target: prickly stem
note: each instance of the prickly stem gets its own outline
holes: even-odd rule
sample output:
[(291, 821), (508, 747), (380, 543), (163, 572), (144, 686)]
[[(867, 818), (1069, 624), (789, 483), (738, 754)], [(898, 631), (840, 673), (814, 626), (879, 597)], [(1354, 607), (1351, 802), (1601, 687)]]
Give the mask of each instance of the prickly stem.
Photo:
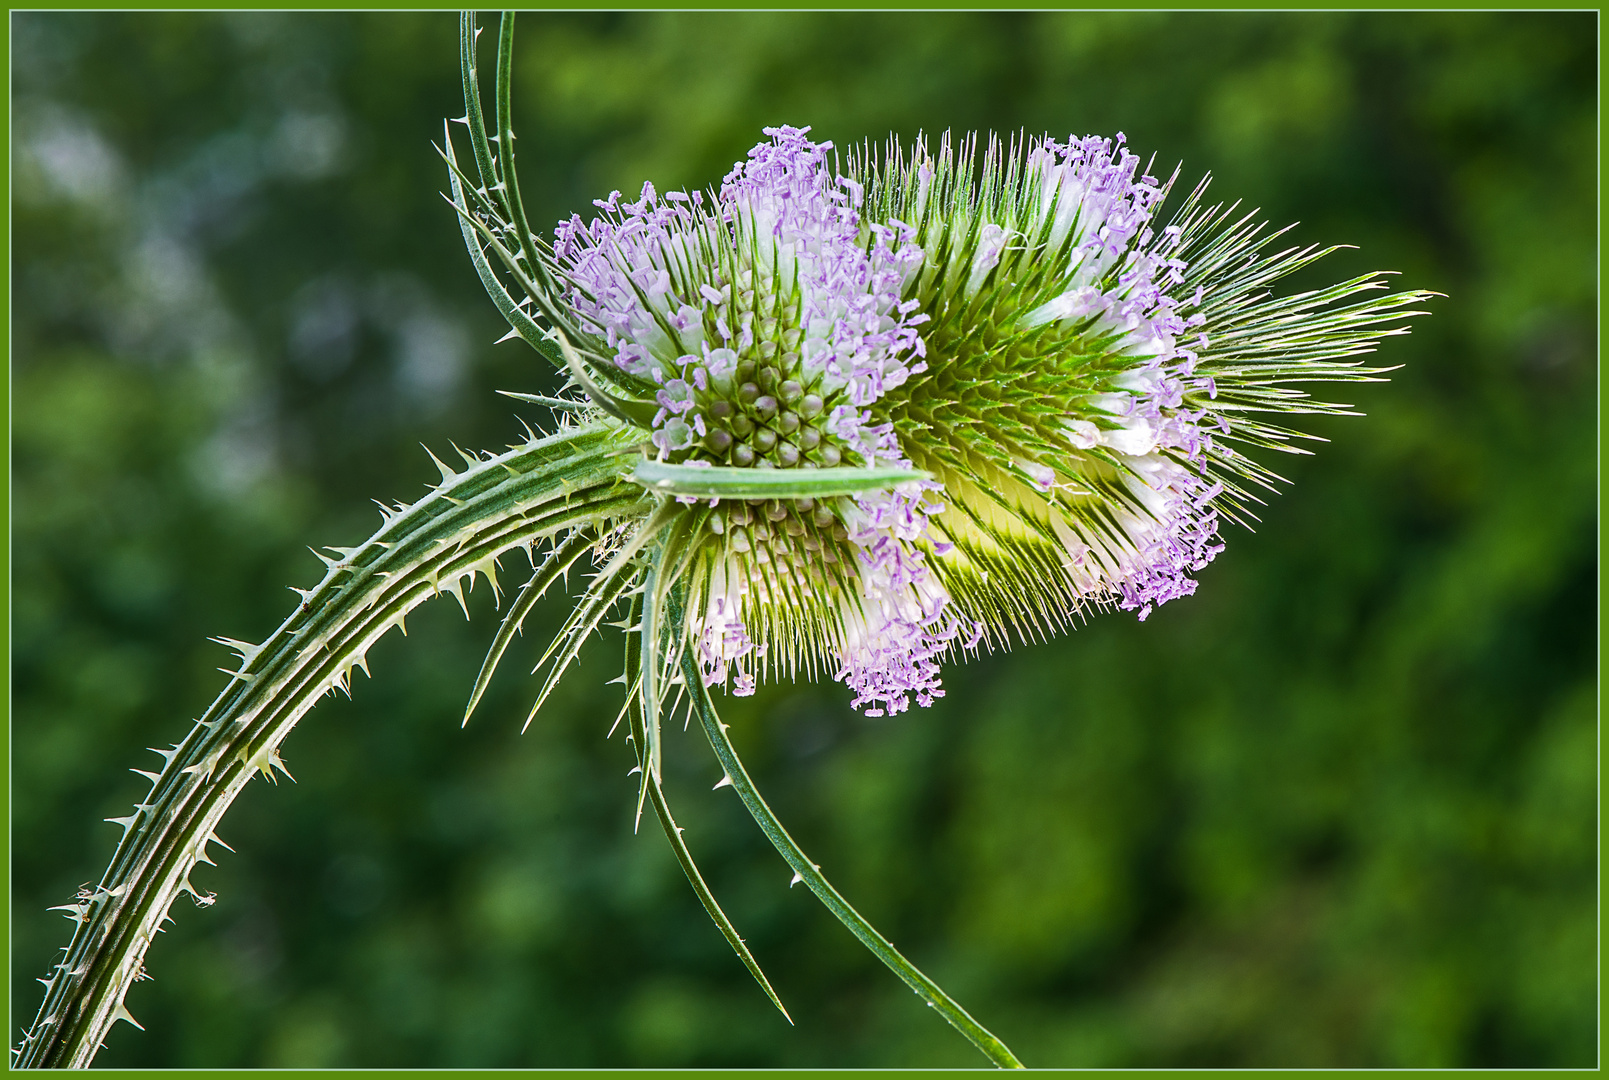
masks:
[(65, 907), (76, 926), (61, 969), (67, 977), (52, 978), (35, 1021), (15, 1055), (16, 1067), (87, 1067), (117, 1019), (130, 1019), (124, 997), (143, 972), (144, 955), (181, 891), (205, 905), (211, 899), (190, 882), (196, 862), (212, 862), (205, 852), (225, 811), (254, 774), (284, 768), (278, 749), (290, 730), (321, 697), (346, 684), (353, 666), (364, 666), (367, 650), (414, 607), (476, 572), (486, 573), (496, 554), (574, 529), (598, 530), (648, 512), (654, 500), (625, 478), (635, 435), (611, 423), (597, 423), (538, 439), (456, 474), (444, 469), (442, 482), (422, 499), (386, 520), (375, 536), (329, 560), (324, 578), (260, 647), (231, 641), (243, 660), (216, 701), (182, 741), (168, 752), (150, 793), (130, 816), (112, 820), (123, 827), (123, 837), (97, 888)]

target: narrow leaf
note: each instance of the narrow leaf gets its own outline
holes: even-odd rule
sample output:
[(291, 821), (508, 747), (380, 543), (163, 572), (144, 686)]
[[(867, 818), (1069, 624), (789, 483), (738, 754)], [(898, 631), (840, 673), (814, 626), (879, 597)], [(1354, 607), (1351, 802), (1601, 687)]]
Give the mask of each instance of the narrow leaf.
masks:
[[(682, 660), (684, 678), (697, 713), (711, 746), (748, 811), (782, 857), (818, 898), (868, 949), (1000, 1068), (1023, 1068), (1008, 1048), (908, 960), (837, 892), (799, 847), (758, 792), (726, 734), (701, 675), (695, 651), (685, 649)], [(671, 611), (672, 624), (680, 623), (677, 611)]]
[(508, 611), (489, 650), (478, 675), (463, 718), (463, 726), (467, 723), (490, 681), (505, 651), (530, 611), (547, 590), (581, 555), (595, 540), (590, 533), (579, 533), (575, 537), (551, 551), (541, 567), (536, 570)]
[(881, 467), (867, 468), (851, 467), (784, 469), (770, 469), (677, 465), (645, 459), (637, 465), (629, 478), (643, 486), (664, 494), (733, 499), (778, 499), (817, 498), (890, 488), (900, 483), (928, 480), (931, 474), (917, 469)]
[[(630, 719), (630, 728), (645, 786), (662, 827), (695, 893), (722, 934), (769, 998), (791, 1025), (793, 1021), (765, 974), (730, 920), (714, 897), (701, 875), (672, 816), (659, 779), (646, 764), (646, 738), (641, 707), (643, 699), (638, 695), (636, 686), (628, 686), (625, 713)], [(632, 673), (637, 672), (639, 684), (648, 664), (656, 662), (644, 652), (641, 635), (628, 635), (626, 639), (624, 681), (630, 682)], [(638, 604), (633, 606), (633, 616), (641, 617)]]

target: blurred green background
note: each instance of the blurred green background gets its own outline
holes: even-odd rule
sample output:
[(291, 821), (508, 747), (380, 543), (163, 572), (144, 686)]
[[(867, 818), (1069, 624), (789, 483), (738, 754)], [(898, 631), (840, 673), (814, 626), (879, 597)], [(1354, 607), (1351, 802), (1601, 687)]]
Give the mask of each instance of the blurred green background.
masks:
[[(1148, 620), (1109, 614), (1069, 637), (950, 670), (937, 707), (873, 721), (850, 712), (842, 686), (777, 686), (725, 706), (736, 738), (785, 821), (853, 903), (1033, 1066), (1588, 1066), (1595, 1062), (1595, 14), (530, 14), (519, 21), (516, 115), (531, 219), (551, 223), (611, 190), (715, 183), (771, 123), (805, 125), (840, 144), (945, 128), (1112, 134), (1296, 229), (1294, 241), (1354, 243), (1293, 288), (1382, 266), (1448, 298), (1380, 354), (1393, 380), (1346, 391), (1368, 417), (1318, 421), (1319, 455), (1273, 463), (1296, 483), (1202, 575), (1200, 592)], [(41, 975), (70, 927), (43, 909), (99, 875), (140, 778), (221, 687), (228, 654), (209, 634), (260, 641), (322, 568), (304, 545), (355, 543), (379, 522), (369, 499), (416, 498), (437, 474), (419, 445), (497, 447), (519, 436), (515, 404), (492, 391), (554, 389), (554, 374), (501, 327), (464, 256), (431, 140), (460, 112), (454, 17), (441, 14), (17, 14), (13, 17), (12, 1037), (33, 1018)], [(654, 825), (633, 836), (629, 748), (603, 738), (617, 708), (614, 645), (601, 642), (527, 735), (517, 733), (535, 683), (511, 662), (467, 731), (456, 723), (496, 618), (482, 589), (468, 627), (454, 603), (429, 605), (371, 655), (376, 679), (317, 709), (284, 748), (298, 784), (251, 785), (219, 830), (238, 851), (196, 878), (220, 897), (207, 911), (181, 901), (128, 1005), (148, 1030), (114, 1029), (99, 1066), (981, 1065), (983, 1060), (853, 941), (790, 876), (728, 791), (697, 731), (670, 740), (666, 780), (696, 856), (798, 1022), (777, 1017), (704, 915)], [(533, 650), (564, 609), (555, 597), (522, 648)]]

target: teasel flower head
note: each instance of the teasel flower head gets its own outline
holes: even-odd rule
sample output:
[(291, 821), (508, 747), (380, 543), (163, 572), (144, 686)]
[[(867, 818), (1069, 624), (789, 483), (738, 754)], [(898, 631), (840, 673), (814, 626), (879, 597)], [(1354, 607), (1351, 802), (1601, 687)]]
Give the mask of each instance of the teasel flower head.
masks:
[(1381, 294), (1384, 274), (1368, 274), (1329, 288), (1277, 299), (1268, 287), (1335, 249), (1269, 249), (1274, 239), (1252, 215), (1205, 203), (1205, 181), (1166, 219), (1161, 212), (1176, 178), (1157, 180), (1123, 138), (963, 142), (837, 156), (805, 128), (775, 127), (712, 193), (658, 192), (648, 183), (634, 202), (612, 192), (592, 219), (561, 222), (552, 249), (567, 306), (593, 349), (592, 364), (653, 387), (645, 434), (652, 458), (674, 468), (732, 470), (911, 469), (909, 482), (826, 498), (679, 498), (706, 511), (680, 571), (689, 591), (685, 630), (707, 682), (749, 694), (762, 676), (830, 673), (855, 690), (855, 704), (874, 716), (940, 697), (939, 663), (945, 656), (1054, 633), (1103, 608), (1148, 616), (1158, 605), (1194, 593), (1197, 573), (1223, 549), (1223, 525), (1249, 520), (1254, 490), (1278, 481), (1245, 447), (1299, 453), (1279, 414), (1346, 412), (1300, 391), (1301, 382), (1370, 380), (1380, 372), (1356, 360), (1401, 325), (1424, 293)]

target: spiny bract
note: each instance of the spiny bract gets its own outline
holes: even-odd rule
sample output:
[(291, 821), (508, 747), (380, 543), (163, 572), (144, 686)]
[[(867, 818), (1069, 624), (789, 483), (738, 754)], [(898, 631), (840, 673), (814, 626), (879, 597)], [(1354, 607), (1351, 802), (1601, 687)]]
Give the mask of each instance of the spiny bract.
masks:
[(804, 128), (777, 127), (709, 194), (643, 190), (635, 202), (612, 192), (589, 223), (576, 216), (558, 226), (551, 260), (590, 378), (624, 387), (613, 409), (645, 427), (645, 450), (669, 465), (753, 470), (891, 466), (913, 469), (912, 479), (889, 488), (821, 499), (710, 499), (684, 543), (677, 571), (688, 592), (686, 640), (697, 648), (705, 681), (748, 694), (767, 671), (790, 676), (826, 664), (871, 716), (941, 697), (938, 662), (945, 655), (1055, 632), (1095, 607), (1148, 613), (1197, 587), (1192, 576), (1222, 550), (1219, 521), (1246, 518), (1250, 485), (1269, 487), (1277, 478), (1234, 445), (1289, 450), (1294, 432), (1259, 418), (1270, 413), (1345, 412), (1293, 388), (1297, 382), (1367, 380), (1380, 372), (1358, 362), (1428, 294), (1411, 292), (1344, 301), (1385, 287), (1379, 272), (1282, 299), (1266, 287), (1335, 249), (1267, 250), (1273, 238), (1253, 216), (1204, 203), (1204, 181), (1164, 226), (1157, 217), (1173, 183), (1149, 176), (1122, 137), (977, 144), (975, 139), (851, 154), (844, 169)]

